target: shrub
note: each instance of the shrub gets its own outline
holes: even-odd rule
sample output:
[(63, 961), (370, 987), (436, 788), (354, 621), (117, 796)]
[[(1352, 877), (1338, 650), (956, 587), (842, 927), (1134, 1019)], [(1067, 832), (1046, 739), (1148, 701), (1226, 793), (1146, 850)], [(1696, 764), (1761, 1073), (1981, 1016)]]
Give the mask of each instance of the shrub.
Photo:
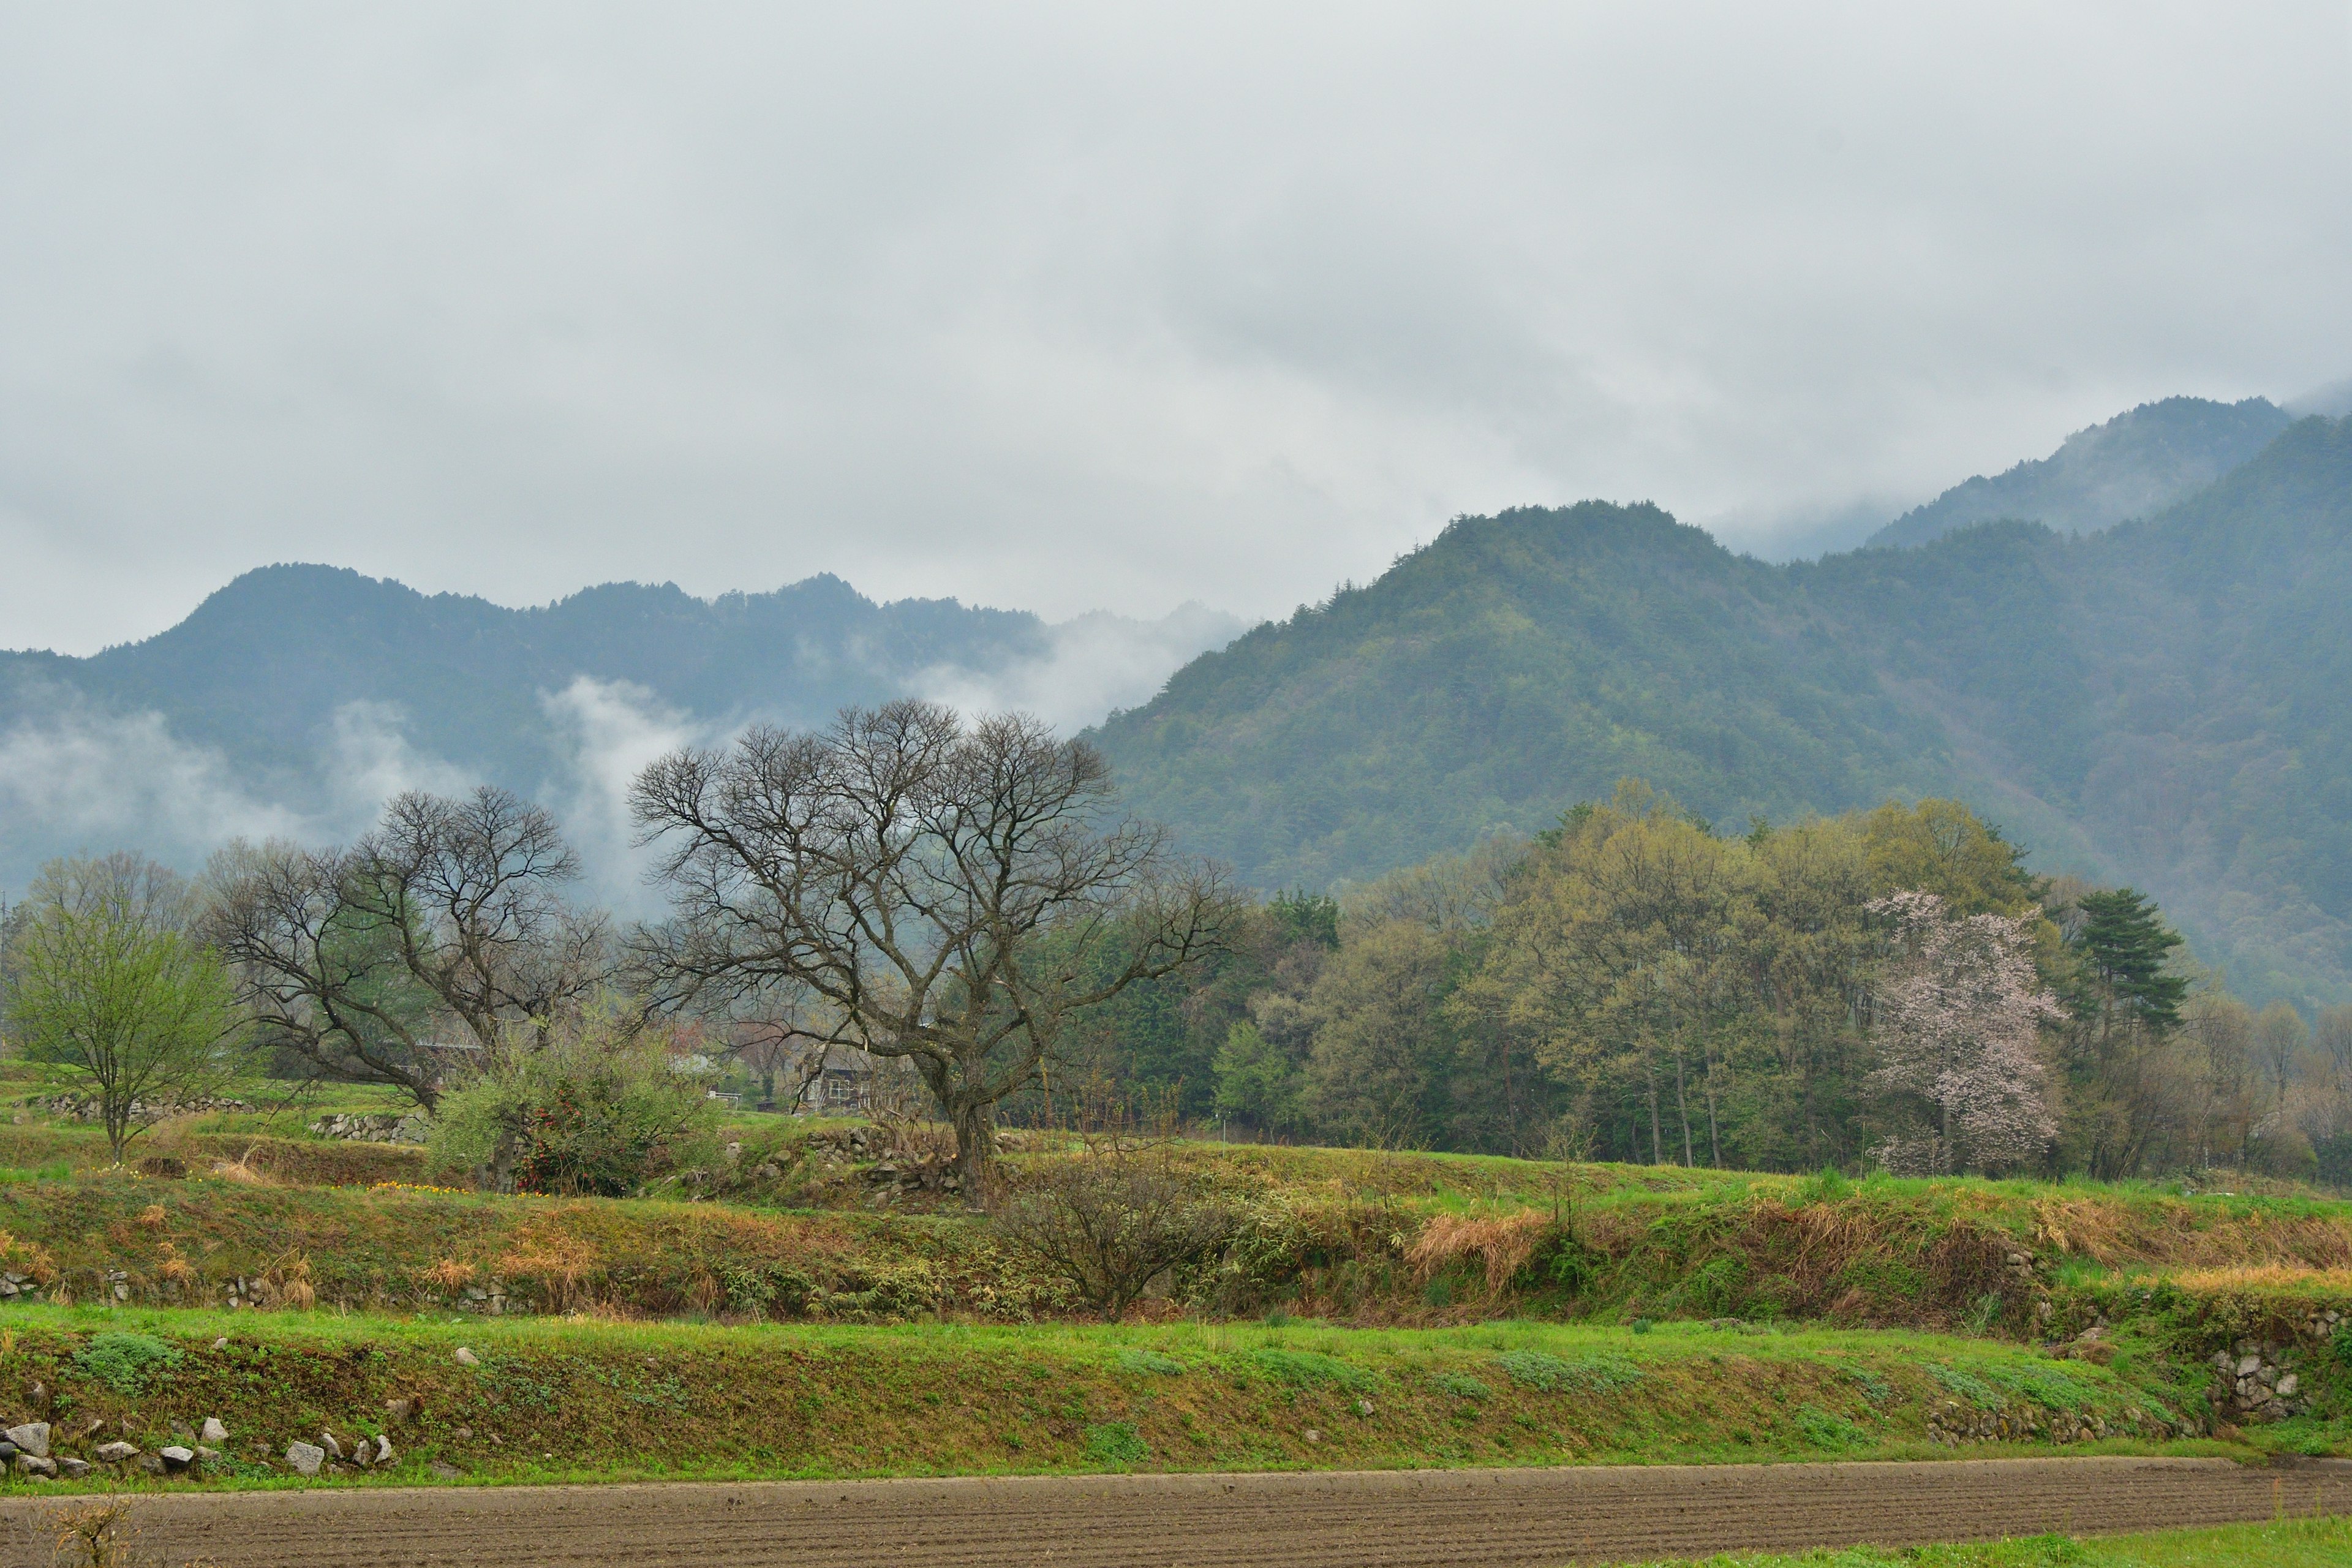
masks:
[(1378, 1386), (1377, 1375), (1324, 1353), (1265, 1347), (1253, 1352), (1250, 1360), (1254, 1366), (1272, 1380), (1297, 1387), (1334, 1386), (1349, 1392), (1363, 1393)]
[(430, 1169), (436, 1174), (471, 1174), (503, 1189), (573, 1195), (625, 1196), (650, 1178), (704, 1156), (716, 1133), (717, 1113), (701, 1073), (685, 1069), (667, 1036), (659, 1030), (633, 1031), (616, 1008), (604, 1007), (560, 1024), (541, 1039), (534, 1030), (510, 1030), (470, 1078), (441, 1100), (429, 1142)]
[(1157, 1151), (1123, 1151), (1108, 1148), (1054, 1162), (1036, 1173), (998, 1209), (994, 1223), (1001, 1236), (1053, 1276), (1068, 1283), (1083, 1302), (1116, 1321), (1157, 1279), (1209, 1258), (1223, 1249), (1235, 1234), (1235, 1216), (1222, 1200), (1202, 1194)]
[(1116, 1362), (1121, 1371), (1160, 1375), (1180, 1375), (1186, 1371), (1185, 1363), (1169, 1356), (1147, 1350), (1129, 1349), (1119, 1352)]
[(1126, 1465), (1138, 1464), (1149, 1459), (1150, 1450), (1134, 1425), (1123, 1422), (1112, 1422), (1090, 1426), (1087, 1430), (1087, 1454), (1088, 1458), (1098, 1463)]
[(1441, 1373), (1433, 1376), (1433, 1384), (1442, 1391), (1474, 1402), (1484, 1402), (1491, 1397), (1491, 1389), (1484, 1383), (1475, 1378), (1461, 1374)]
[(1797, 1425), (1808, 1442), (1813, 1447), (1841, 1451), (1869, 1443), (1869, 1434), (1853, 1422), (1808, 1404), (1800, 1405), (1795, 1413)]
[(169, 1370), (182, 1359), (180, 1351), (149, 1336), (128, 1333), (104, 1333), (96, 1336), (72, 1358), (78, 1371), (126, 1396), (137, 1395), (144, 1391), (149, 1376), (157, 1370)]
[(1523, 1350), (1502, 1352), (1496, 1360), (1512, 1380), (1544, 1392), (1606, 1393), (1631, 1385), (1643, 1375), (1639, 1366), (1625, 1358), (1603, 1355), (1570, 1361), (1539, 1352)]

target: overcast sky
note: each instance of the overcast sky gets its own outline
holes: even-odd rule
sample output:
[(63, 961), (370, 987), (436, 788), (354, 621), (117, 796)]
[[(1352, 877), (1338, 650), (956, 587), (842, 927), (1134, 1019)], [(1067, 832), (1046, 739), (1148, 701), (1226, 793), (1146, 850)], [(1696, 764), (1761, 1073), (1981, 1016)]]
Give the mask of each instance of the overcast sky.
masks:
[(1187, 598), (1260, 616), (1370, 577), (1453, 515), (1524, 502), (1652, 499), (1745, 546), (1858, 501), (1891, 512), (2149, 397), (2290, 395), (2352, 373), (2352, 31), (2346, 4), (1606, 6), (682, 5), (0, 4), (0, 645), (81, 650), (156, 631), (248, 566), (307, 559), (524, 604), (609, 578), (668, 579), (704, 595), (836, 571), (868, 593), (1158, 616)]

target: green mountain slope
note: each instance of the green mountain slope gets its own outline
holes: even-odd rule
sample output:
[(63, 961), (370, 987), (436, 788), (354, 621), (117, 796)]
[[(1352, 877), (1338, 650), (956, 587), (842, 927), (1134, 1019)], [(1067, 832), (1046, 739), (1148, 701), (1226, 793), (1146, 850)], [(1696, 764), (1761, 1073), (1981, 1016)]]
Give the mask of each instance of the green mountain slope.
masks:
[(1994, 477), (1974, 477), (1890, 523), (1866, 541), (1873, 548), (1919, 545), (1972, 523), (2000, 519), (2039, 521), (2060, 532), (2084, 533), (2159, 510), (2249, 460), (2293, 421), (2288, 414), (2262, 398), (2248, 398), (2233, 405), (2190, 397), (2175, 397), (2146, 405), (2069, 437), (2050, 458), (2020, 463)]
[(1526, 831), (1637, 773), (1717, 821), (1867, 805), (1890, 794), (1959, 793), (2035, 848), (2042, 869), (2074, 869), (2149, 887), (2183, 918), (2204, 955), (2254, 994), (2352, 997), (2352, 420), (2301, 422), (2224, 479), (2157, 517), (2078, 540), (2028, 522), (1979, 524), (1917, 551), (1871, 550), (1781, 568), (1737, 558), (1651, 508), (1582, 507), (1461, 521), (1375, 583), (1193, 661), (1152, 704), (1115, 716), (1099, 731), (1139, 809), (1163, 817), (1261, 887), (1366, 877), (1507, 823)]

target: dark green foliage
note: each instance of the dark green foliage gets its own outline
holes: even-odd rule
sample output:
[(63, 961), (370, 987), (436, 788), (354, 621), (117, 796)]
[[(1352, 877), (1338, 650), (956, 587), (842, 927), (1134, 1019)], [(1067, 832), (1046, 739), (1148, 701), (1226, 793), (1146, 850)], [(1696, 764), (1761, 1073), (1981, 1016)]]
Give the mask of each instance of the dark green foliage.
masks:
[(2164, 1028), (2178, 1025), (2179, 1005), (2187, 994), (2188, 980), (2166, 968), (2171, 952), (2182, 945), (2181, 938), (2164, 925), (2151, 900), (2131, 888), (2084, 894), (2078, 902), (2084, 919), (2074, 941), (2099, 981), (2110, 991), (2116, 1005), (2144, 1023)]
[(108, 1333), (97, 1335), (72, 1357), (76, 1370), (124, 1395), (136, 1395), (144, 1392), (153, 1373), (169, 1370), (182, 1360), (182, 1352), (150, 1336), (132, 1333)]
[(1128, 1349), (1119, 1351), (1116, 1360), (1120, 1370), (1132, 1373), (1171, 1376), (1182, 1374), (1186, 1370), (1185, 1363), (1150, 1350)]

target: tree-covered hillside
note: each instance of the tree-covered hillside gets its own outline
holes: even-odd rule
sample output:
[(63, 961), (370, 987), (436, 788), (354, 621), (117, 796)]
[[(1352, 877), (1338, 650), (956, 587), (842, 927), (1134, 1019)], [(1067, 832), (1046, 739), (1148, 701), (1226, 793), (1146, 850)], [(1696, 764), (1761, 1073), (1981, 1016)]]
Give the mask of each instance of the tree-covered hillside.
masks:
[(2072, 436), (2050, 458), (2022, 462), (1994, 477), (1973, 477), (1893, 521), (1867, 541), (1872, 547), (1921, 544), (1972, 523), (2000, 519), (2042, 522), (2058, 532), (2084, 533), (2159, 510), (2249, 460), (2292, 422), (2289, 415), (2263, 398), (2250, 398), (2230, 405), (2195, 397), (2173, 397), (2139, 406)]
[(1193, 661), (1152, 704), (1116, 716), (1100, 730), (1138, 810), (1163, 817), (1262, 887), (1364, 879), (1506, 824), (1528, 832), (1636, 774), (1717, 821), (1843, 810), (1893, 795), (1948, 793), (1968, 799), (2032, 847), (2041, 870), (2074, 869), (2151, 889), (2245, 992), (2340, 1002), (2352, 989), (2352, 713), (2343, 700), (2352, 657), (2352, 423), (2308, 419), (2210, 488), (2154, 518), (2077, 540), (2030, 523), (1981, 524), (1916, 551), (1868, 551), (1783, 568), (1738, 558), (1653, 509), (1591, 505), (1459, 521), (1379, 580)]

